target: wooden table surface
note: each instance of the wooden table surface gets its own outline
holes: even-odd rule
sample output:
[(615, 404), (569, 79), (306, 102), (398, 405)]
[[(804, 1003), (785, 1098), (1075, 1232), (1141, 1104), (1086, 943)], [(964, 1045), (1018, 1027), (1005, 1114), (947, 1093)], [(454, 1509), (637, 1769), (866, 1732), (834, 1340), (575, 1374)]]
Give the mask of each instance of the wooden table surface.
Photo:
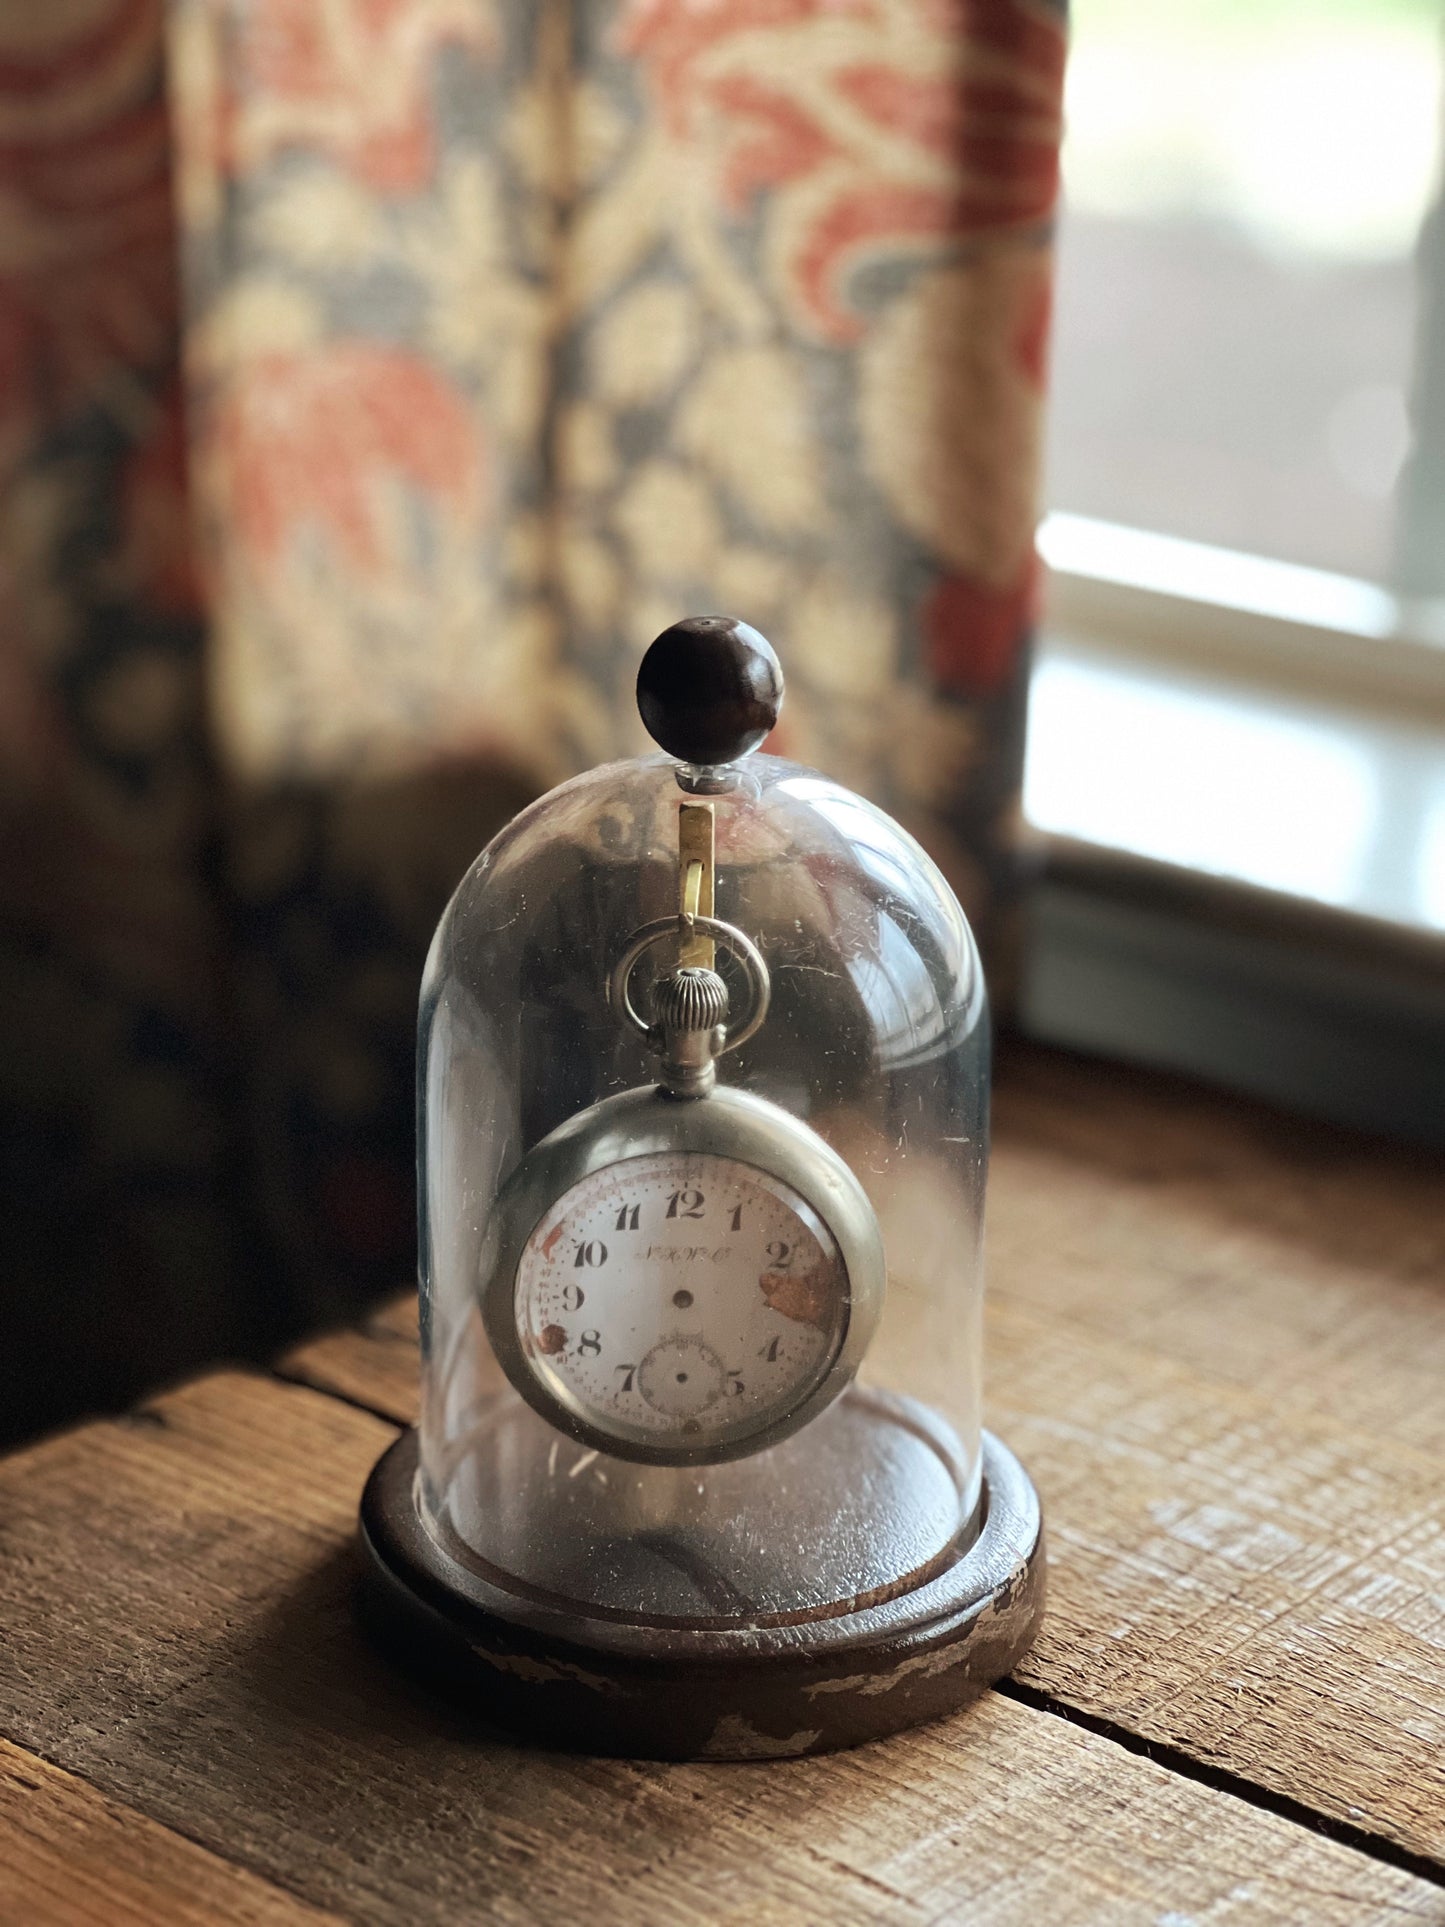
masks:
[(1050, 1604), (1038, 1646), (1019, 1676), (952, 1721), (845, 1755), (768, 1766), (663, 1766), (544, 1756), (481, 1734), (374, 1658), (351, 1618), (355, 1502), (367, 1468), (415, 1406), (415, 1329), (409, 1305), (300, 1349), (273, 1374), (223, 1372), (0, 1461), (0, 1920), (8, 1922), (673, 1922), (1284, 1923), (1445, 1920), (1445, 1193), (1433, 1163), (1166, 1082), (1029, 1052), (1010, 1059), (1001, 1080), (990, 1214), (989, 1422), (1024, 1456), (1044, 1496), (1052, 1556)]

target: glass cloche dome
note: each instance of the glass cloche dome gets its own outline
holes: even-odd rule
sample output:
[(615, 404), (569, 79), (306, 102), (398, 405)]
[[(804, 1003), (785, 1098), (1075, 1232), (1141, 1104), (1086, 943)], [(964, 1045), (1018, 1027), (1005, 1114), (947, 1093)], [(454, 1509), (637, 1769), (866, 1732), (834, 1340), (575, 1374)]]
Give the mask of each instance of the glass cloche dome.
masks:
[(415, 1658), (465, 1676), (484, 1712), (546, 1739), (594, 1750), (714, 1757), (793, 1753), (844, 1744), (952, 1709), (1014, 1663), (1033, 1635), (1043, 1570), (1037, 1502), (1018, 1462), (980, 1430), (981, 1246), (990, 1084), (986, 995), (976, 947), (956, 899), (925, 851), (884, 813), (812, 770), (753, 751), (776, 717), (782, 687), (776, 657), (757, 633), (727, 618), (695, 618), (663, 633), (642, 663), (638, 700), (660, 752), (588, 771), (522, 812), (480, 855), (457, 889), (433, 941), (422, 990), (418, 1074), (422, 1409), (420, 1425), (377, 1467), (362, 1510), (377, 1621)]

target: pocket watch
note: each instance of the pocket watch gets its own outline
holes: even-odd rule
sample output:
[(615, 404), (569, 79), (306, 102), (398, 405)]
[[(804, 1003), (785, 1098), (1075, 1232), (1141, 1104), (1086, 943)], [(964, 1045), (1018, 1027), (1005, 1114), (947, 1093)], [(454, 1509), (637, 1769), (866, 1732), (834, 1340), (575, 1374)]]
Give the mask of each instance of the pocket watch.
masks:
[[(614, 1456), (653, 1464), (690, 1465), (744, 1457), (788, 1437), (828, 1407), (853, 1378), (879, 1320), (886, 1278), (881, 1232), (872, 1205), (848, 1164), (810, 1127), (767, 1098), (720, 1083), (717, 1064), (763, 1025), (770, 1001), (770, 975), (758, 947), (737, 927), (699, 911), (712, 886), (711, 806), (684, 803), (679, 810), (682, 901), (678, 914), (639, 928), (611, 971), (607, 998), (617, 1018), (640, 1031), (660, 1060), (658, 1081), (600, 1101), (564, 1122), (527, 1154), (497, 1196), (480, 1264), (481, 1307), (489, 1341), (514, 1387), (537, 1412), (574, 1439)], [(654, 947), (675, 945), (680, 961), (655, 984), (651, 1023), (637, 1012), (630, 989), (637, 966)], [(727, 984), (711, 964), (716, 944), (733, 953), (748, 984), (751, 1009), (731, 1027)]]
[[(719, 1083), (718, 1060), (750, 1038), (768, 1014), (770, 977), (757, 946), (730, 924), (685, 909), (637, 932), (611, 975), (611, 1003), (660, 1056), (658, 1082), (611, 1096), (572, 1117), (528, 1152), (496, 1199), (482, 1259), (482, 1314), (493, 1349), (517, 1392), (558, 1429), (604, 1453), (657, 1465), (700, 1465), (745, 1457), (800, 1430), (848, 1386), (878, 1324), (886, 1275), (878, 1219), (854, 1173), (814, 1130), (766, 1098)], [(728, 990), (715, 968), (681, 963), (656, 984), (651, 1024), (638, 1014), (629, 988), (635, 968), (653, 945), (700, 941), (728, 947), (748, 976), (752, 1010), (735, 1030), (728, 1027)]]

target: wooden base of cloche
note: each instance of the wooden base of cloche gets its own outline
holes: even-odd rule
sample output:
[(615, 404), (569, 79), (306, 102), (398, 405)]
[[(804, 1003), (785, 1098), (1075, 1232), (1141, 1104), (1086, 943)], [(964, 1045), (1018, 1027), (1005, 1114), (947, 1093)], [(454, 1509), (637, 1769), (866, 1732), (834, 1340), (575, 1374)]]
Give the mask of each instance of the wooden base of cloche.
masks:
[(467, 1701), (481, 1718), (531, 1742), (581, 1752), (661, 1759), (741, 1760), (789, 1757), (846, 1747), (952, 1713), (1016, 1666), (1032, 1642), (1042, 1607), (1045, 1565), (1040, 1508), (1032, 1482), (1016, 1458), (991, 1434), (983, 1434), (981, 1523), (976, 1537), (942, 1571), (935, 1567), (915, 1589), (855, 1611), (791, 1623), (709, 1629), (620, 1622), (544, 1605), (489, 1581), (450, 1557), (424, 1527), (416, 1505), (417, 1437), (409, 1430), (377, 1463), (362, 1498), (361, 1531), (367, 1571), (362, 1603), (367, 1623), (395, 1658)]

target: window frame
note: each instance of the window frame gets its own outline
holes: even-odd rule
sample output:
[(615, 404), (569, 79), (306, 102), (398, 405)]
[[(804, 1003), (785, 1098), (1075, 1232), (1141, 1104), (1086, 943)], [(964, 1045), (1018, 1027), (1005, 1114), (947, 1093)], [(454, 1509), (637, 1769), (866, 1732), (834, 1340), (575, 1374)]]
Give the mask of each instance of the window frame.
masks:
[[(1445, 931), (1368, 916), (1060, 833), (1033, 832), (1036, 862), (1018, 1018), (1026, 1033), (1052, 1044), (1185, 1072), (1308, 1114), (1445, 1147)], [(1040, 528), (1040, 552), (1050, 568), (1041, 643), (1101, 660), (1200, 671), (1222, 689), (1298, 700), (1364, 732), (1380, 714), (1439, 727), (1445, 767), (1445, 602), (1409, 598), (1348, 578), (1056, 512)]]

